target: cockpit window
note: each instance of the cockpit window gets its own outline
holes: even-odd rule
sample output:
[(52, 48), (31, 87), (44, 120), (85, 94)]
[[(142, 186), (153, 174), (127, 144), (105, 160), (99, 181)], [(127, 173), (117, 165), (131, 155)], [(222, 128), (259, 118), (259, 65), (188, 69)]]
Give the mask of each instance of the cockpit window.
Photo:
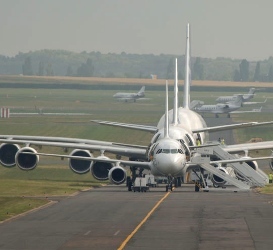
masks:
[(160, 154), (162, 151), (162, 149), (158, 149), (156, 153), (156, 154)]
[(183, 154), (183, 150), (181, 149), (158, 149), (156, 153), (157, 154), (163, 153), (166, 154), (177, 154), (178, 153)]

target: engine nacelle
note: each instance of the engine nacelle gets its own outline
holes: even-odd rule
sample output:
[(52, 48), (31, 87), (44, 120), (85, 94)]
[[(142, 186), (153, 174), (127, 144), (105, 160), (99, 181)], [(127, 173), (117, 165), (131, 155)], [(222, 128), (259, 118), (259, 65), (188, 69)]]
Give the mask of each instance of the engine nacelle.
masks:
[[(258, 170), (258, 163), (255, 161), (251, 161), (251, 157), (247, 156), (243, 156), (245, 157), (241, 157), (241, 159), (246, 159), (245, 163), (249, 166), (256, 171)], [(236, 171), (235, 172), (236, 176), (239, 180), (243, 180), (244, 181), (245, 179), (241, 174)]]
[[(33, 170), (37, 165), (39, 161), (39, 157), (38, 155), (34, 155), (38, 152), (36, 150), (30, 147), (23, 147), (16, 153), (15, 158), (16, 165), (21, 169), (24, 170)], [(25, 152), (34, 153), (34, 154), (22, 154)]]
[(3, 166), (8, 167), (13, 167), (16, 165), (15, 158), (16, 153), (20, 150), (20, 146), (16, 144), (10, 144), (3, 143), (0, 147), (0, 162)]
[[(213, 183), (214, 187), (224, 186), (226, 183), (226, 181), (219, 177), (213, 174), (211, 180)], [(235, 177), (235, 173), (233, 168), (231, 167), (225, 167), (227, 168), (221, 167), (217, 167), (217, 169), (221, 171), (230, 176)]]
[[(72, 171), (78, 174), (84, 174), (91, 170), (90, 169), (92, 161), (88, 160), (74, 159), (69, 158), (69, 166)], [(93, 156), (88, 150), (82, 150), (76, 149), (71, 152), (70, 156), (90, 157), (94, 157)]]
[(248, 156), (245, 156), (240, 159), (246, 159), (246, 162), (245, 163), (247, 164), (253, 169), (257, 171), (258, 169), (258, 163), (255, 161), (250, 160), (252, 159), (252, 158)]
[(111, 168), (108, 175), (110, 182), (114, 184), (119, 185), (125, 182), (127, 176), (126, 172), (123, 168), (119, 166), (114, 166), (116, 167)]
[[(108, 180), (109, 176), (108, 175), (111, 168), (113, 168), (113, 164), (111, 163), (105, 162), (95, 161), (91, 163), (91, 173), (95, 179), (103, 181)], [(109, 159), (108, 157), (104, 156), (100, 156), (96, 158), (99, 159)]]

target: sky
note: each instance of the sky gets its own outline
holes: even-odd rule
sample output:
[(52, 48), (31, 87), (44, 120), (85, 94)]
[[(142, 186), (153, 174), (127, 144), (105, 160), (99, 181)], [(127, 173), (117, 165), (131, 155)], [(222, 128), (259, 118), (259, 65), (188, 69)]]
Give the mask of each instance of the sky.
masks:
[(273, 0), (267, 0), (124, 0), (0, 0), (0, 30), (1, 34), (0, 47), (0, 54), (12, 57), (20, 52), (24, 53), (44, 49), (61, 49), (76, 52), (85, 52), (97, 51), (104, 53), (119, 53), (123, 52), (137, 54), (162, 54), (183, 55), (185, 51), (186, 24), (190, 22), (191, 30), (191, 46), (192, 56), (207, 58), (226, 57), (234, 59), (263, 60), (273, 55), (273, 37), (272, 20)]

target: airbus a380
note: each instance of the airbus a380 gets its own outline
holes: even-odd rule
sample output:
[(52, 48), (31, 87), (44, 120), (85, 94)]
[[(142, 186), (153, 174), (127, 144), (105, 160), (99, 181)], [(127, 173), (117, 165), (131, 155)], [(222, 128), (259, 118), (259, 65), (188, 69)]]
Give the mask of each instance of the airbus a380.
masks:
[(113, 97), (126, 102), (131, 101), (137, 102), (136, 101), (136, 100), (144, 97), (145, 95), (145, 86), (144, 86), (136, 93), (127, 93), (119, 92), (113, 95)]
[[(126, 172), (125, 167), (129, 166), (132, 171), (147, 169), (151, 171), (153, 175), (168, 176), (170, 181), (175, 177), (183, 177), (188, 169), (206, 167), (206, 165), (190, 161), (194, 156), (200, 154), (196, 151), (196, 140), (198, 139), (206, 148), (206, 133), (210, 131), (219, 131), (223, 130), (243, 127), (256, 126), (273, 123), (273, 122), (258, 123), (254, 122), (220, 126), (214, 127), (207, 127), (205, 122), (201, 116), (195, 112), (189, 109), (190, 97), (190, 57), (189, 24), (187, 30), (186, 62), (183, 107), (179, 107), (178, 100), (178, 96), (177, 65), (176, 68), (176, 76), (174, 92), (174, 106), (173, 110), (168, 111), (168, 95), (166, 87), (166, 110), (156, 126), (150, 126), (101, 121), (95, 121), (98, 123), (134, 129), (137, 129), (155, 133), (149, 146), (126, 145), (118, 143), (90, 140), (71, 138), (33, 136), (17, 135), (0, 135), (0, 141), (2, 144), (0, 148), (0, 160), (2, 164), (7, 167), (11, 167), (16, 165), (23, 170), (32, 170), (37, 166), (39, 159), (39, 155), (59, 157), (66, 157), (69, 161), (69, 166), (75, 173), (82, 174), (90, 172), (97, 180), (109, 180), (113, 183), (118, 185), (124, 183), (126, 179)], [(273, 148), (273, 142), (259, 143), (227, 146), (223, 150), (228, 153), (245, 153), (249, 150)], [(42, 145), (74, 149), (69, 155), (38, 153), (31, 145), (44, 146)], [(255, 165), (254, 159), (250, 159), (247, 155), (238, 159), (229, 155), (223, 159), (209, 160), (209, 164), (216, 164), (238, 162), (247, 162)], [(216, 176), (225, 178), (226, 176), (220, 173), (219, 169), (228, 175), (227, 170), (214, 167), (207, 168), (212, 171)], [(108, 152), (121, 156), (129, 157), (129, 160), (117, 159), (111, 159), (104, 155)], [(89, 151), (96, 151), (100, 152), (100, 156), (94, 157)], [(267, 177), (261, 176), (261, 182), (257, 185), (264, 185)], [(273, 157), (265, 157), (264, 158), (270, 159)], [(18, 144), (26, 146), (21, 147)]]

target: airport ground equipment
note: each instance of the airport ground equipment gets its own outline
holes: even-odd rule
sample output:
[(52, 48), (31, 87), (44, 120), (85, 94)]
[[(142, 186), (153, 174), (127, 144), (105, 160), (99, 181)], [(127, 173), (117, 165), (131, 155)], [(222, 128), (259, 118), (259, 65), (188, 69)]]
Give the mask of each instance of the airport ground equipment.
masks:
[(135, 191), (140, 192), (145, 192), (149, 190), (149, 186), (147, 186), (147, 182), (145, 177), (136, 177), (135, 181), (134, 182), (132, 187), (132, 191), (137, 192)]
[(157, 186), (157, 182), (155, 180), (155, 176), (150, 174), (146, 174), (145, 177), (147, 185), (147, 186), (152, 187), (156, 187)]
[[(249, 189), (255, 187), (262, 187), (268, 183), (268, 179), (265, 173), (261, 170), (257, 171), (250, 167), (247, 163), (243, 162), (235, 162), (229, 163), (232, 167), (236, 173), (236, 177), (227, 174), (216, 167), (210, 164), (210, 156), (214, 155), (215, 156), (222, 160), (231, 160), (236, 159), (236, 155), (232, 155), (225, 151), (223, 147), (219, 145), (212, 145), (211, 147), (199, 148), (198, 147), (197, 152), (201, 155), (198, 155), (192, 158), (192, 163), (199, 164), (201, 168), (202, 168), (222, 179), (227, 182), (241, 189)], [(237, 178), (239, 175), (242, 178)]]

